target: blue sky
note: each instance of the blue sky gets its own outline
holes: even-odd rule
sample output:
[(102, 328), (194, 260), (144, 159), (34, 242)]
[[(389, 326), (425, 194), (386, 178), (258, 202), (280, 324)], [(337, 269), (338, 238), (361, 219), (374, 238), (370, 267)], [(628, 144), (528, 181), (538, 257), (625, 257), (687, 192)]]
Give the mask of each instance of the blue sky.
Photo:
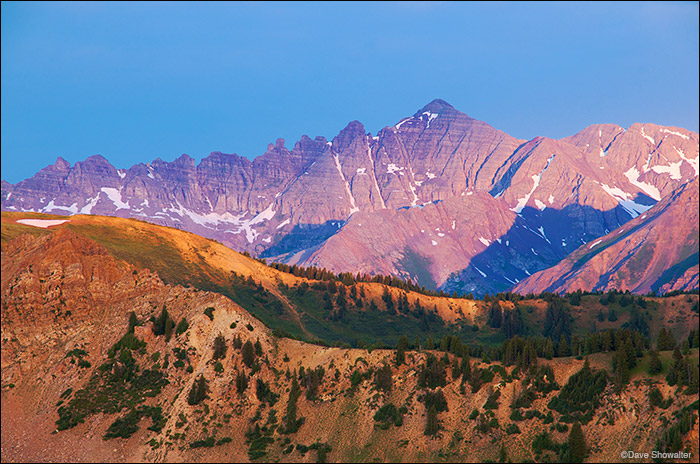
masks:
[(635, 122), (650, 122), (698, 130), (699, 43), (698, 2), (629, 3), (456, 3), (452, 2), (338, 3), (104, 3), (2, 2), (1, 55), (1, 145), (2, 179), (16, 183), (62, 156), (72, 163), (100, 153), (119, 169), (156, 159), (172, 160), (184, 152), (199, 160), (213, 150), (253, 157), (263, 154), (268, 143), (282, 136), (290, 148), (301, 135), (334, 137), (349, 121), (358, 120), (372, 133), (411, 114), (436, 97), (446, 100), (458, 109), (516, 137), (528, 139), (539, 135), (558, 138), (570, 135), (593, 123), (616, 123), (626, 127)]

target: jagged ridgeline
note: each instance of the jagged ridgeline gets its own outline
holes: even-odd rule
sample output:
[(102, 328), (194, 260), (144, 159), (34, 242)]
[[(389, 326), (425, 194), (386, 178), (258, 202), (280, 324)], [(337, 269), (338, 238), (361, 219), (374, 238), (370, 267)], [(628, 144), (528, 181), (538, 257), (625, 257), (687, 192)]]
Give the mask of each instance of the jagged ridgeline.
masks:
[(642, 447), (668, 452), (698, 449), (690, 434), (698, 418), (698, 294), (685, 293), (645, 297), (616, 292), (526, 295), (500, 294), (479, 300), (448, 297), (389, 278), (332, 274), (322, 269), (272, 267), (193, 234), (127, 219), (80, 216), (46, 230), (15, 222), (30, 215), (2, 214), (3, 360), (17, 360), (2, 367), (3, 444), (27, 442), (28, 446), (3, 447), (3, 460), (147, 461), (192, 460), (221, 461), (432, 461), (611, 460), (622, 451)]
[(698, 285), (698, 133), (680, 128), (637, 123), (625, 128), (612, 124), (595, 124), (559, 141), (545, 137), (520, 140), (437, 99), (372, 135), (357, 121), (351, 122), (331, 140), (304, 136), (290, 147), (280, 138), (255, 160), (215, 151), (198, 163), (186, 153), (171, 162), (158, 159), (119, 170), (98, 154), (72, 165), (62, 158), (17, 184), (2, 182), (1, 210), (130, 217), (185, 230), (214, 239), (232, 248), (289, 264), (323, 267), (337, 272), (372, 272), (413, 280), (429, 288), (482, 295), (508, 291), (527, 292), (626, 289), (638, 294), (695, 289)]

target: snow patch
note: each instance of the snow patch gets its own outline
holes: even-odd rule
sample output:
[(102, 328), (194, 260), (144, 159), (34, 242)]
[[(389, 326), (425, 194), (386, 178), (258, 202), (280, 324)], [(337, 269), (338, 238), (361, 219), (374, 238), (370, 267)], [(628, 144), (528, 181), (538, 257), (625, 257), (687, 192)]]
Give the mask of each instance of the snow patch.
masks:
[(423, 116), (426, 115), (428, 116), (428, 120), (427, 122), (426, 129), (429, 128), (431, 122), (439, 116), (439, 114), (431, 113), (430, 111), (426, 111), (421, 114), (421, 120), (423, 120)]
[(677, 180), (682, 178), (680, 171), (680, 167), (683, 162), (683, 159), (675, 163), (671, 163), (667, 166), (660, 166), (658, 165), (651, 168), (654, 172), (659, 173), (668, 173), (671, 179)]
[(453, 220), (451, 226), (452, 230), (455, 230), (456, 224), (456, 220)]
[(547, 207), (545, 203), (544, 203), (539, 200), (535, 199), (535, 204), (540, 211), (542, 211)]
[(483, 244), (488, 247), (489, 246), (491, 242), (483, 237), (479, 237), (479, 241)]
[(63, 206), (55, 205), (53, 198), (45, 207), (40, 210), (40, 212), (49, 212), (55, 210), (64, 210), (69, 212), (72, 214), (77, 214), (78, 212), (77, 203), (73, 203), (72, 205), (68, 206)]
[(256, 216), (249, 222), (244, 222), (238, 232), (243, 230), (246, 234), (246, 240), (251, 244), (258, 235), (258, 234), (251, 226), (262, 222), (267, 221), (273, 218), (276, 212), (272, 209), (273, 205), (271, 204), (270, 206)]
[(598, 240), (594, 242), (594, 243), (589, 246), (589, 249), (592, 249), (594, 247), (598, 244), (602, 242), (602, 240)]
[(486, 274), (477, 267), (474, 265), (472, 265), (474, 268), (475, 269), (483, 276), (481, 277), (486, 277)]
[(356, 174), (365, 174), (366, 176), (366, 168), (362, 167), (364, 168), (359, 168), (356, 170)]
[(655, 140), (651, 137), (645, 134), (645, 126), (642, 126), (641, 130), (641, 134), (643, 138), (647, 139), (652, 145), (656, 145)]
[(18, 223), (35, 227), (43, 228), (47, 228), (51, 226), (59, 225), (70, 221), (68, 220), (57, 220), (35, 219), (21, 219), (16, 221)]
[(406, 168), (403, 167), (399, 167), (392, 163), (390, 163), (387, 167), (387, 174), (392, 174), (397, 172), (402, 171)]
[(661, 197), (659, 192), (657, 188), (650, 184), (643, 182), (637, 180), (640, 174), (636, 167), (632, 167), (624, 173), (630, 183), (634, 185), (643, 191), (652, 198), (659, 202)]
[(128, 202), (125, 203), (122, 201), (121, 188), (118, 190), (114, 188), (102, 187), (101, 189), (115, 205), (117, 210), (122, 209), (131, 209)]
[(279, 229), (285, 226), (291, 222), (291, 218), (288, 218), (277, 226), (276, 229)]
[(541, 179), (543, 173), (549, 166), (551, 162), (555, 156), (554, 153), (547, 161), (546, 165), (538, 175), (532, 175), (533, 182), (533, 186), (531, 190), (525, 197), (518, 199), (517, 205), (513, 208), (510, 209), (518, 214), (520, 214), (528, 202), (531, 196), (535, 190), (538, 186)]
[(126, 177), (126, 173), (122, 170), (121, 169), (117, 171), (118, 174), (121, 179), (122, 177), (122, 179)]
[(401, 125), (402, 125), (407, 122), (411, 120), (413, 118), (409, 117), (402, 120), (396, 125), (394, 127), (396, 130), (400, 129)]
[(551, 205), (552, 204), (555, 198), (554, 196), (550, 194), (549, 199), (548, 197), (548, 201)]
[(438, 244), (438, 242), (434, 240), (431, 240), (431, 242), (433, 246), (437, 246)]
[(674, 148), (682, 159), (690, 164), (693, 168), (695, 172), (695, 176), (698, 176), (699, 170), (698, 154), (694, 159), (686, 157), (684, 151), (674, 146)]
[(340, 176), (342, 181), (343, 181), (345, 186), (346, 192), (349, 198), (351, 206), (350, 215), (354, 214), (354, 213), (359, 211), (359, 209), (356, 205), (354, 197), (351, 192), (349, 184), (345, 178), (340, 165), (338, 156), (336, 153), (334, 156), (335, 164)]
[(544, 238), (548, 243), (552, 244), (551, 243), (546, 236), (543, 226), (540, 226), (537, 230), (539, 231), (543, 239)]
[(97, 203), (101, 194), (102, 193), (98, 193), (94, 198), (89, 198), (86, 203), (83, 207), (79, 212), (81, 214), (91, 214), (92, 209)]
[(631, 195), (616, 187), (610, 187), (606, 184), (602, 184), (601, 187), (611, 196), (618, 201), (618, 204), (633, 218), (646, 211), (653, 206), (640, 204), (633, 201)]
[(371, 155), (371, 148), (368, 144), (367, 151), (368, 157), (371, 164), (371, 170), (373, 174), (372, 177), (373, 183), (376, 190), (382, 206), (382, 209), (386, 209), (386, 205), (381, 194), (377, 181), (375, 173), (375, 166), (374, 161)]
[(690, 136), (689, 138), (687, 135), (680, 133), (679, 132), (666, 129), (662, 129), (661, 132), (668, 133), (682, 138), (686, 140), (690, 140)]

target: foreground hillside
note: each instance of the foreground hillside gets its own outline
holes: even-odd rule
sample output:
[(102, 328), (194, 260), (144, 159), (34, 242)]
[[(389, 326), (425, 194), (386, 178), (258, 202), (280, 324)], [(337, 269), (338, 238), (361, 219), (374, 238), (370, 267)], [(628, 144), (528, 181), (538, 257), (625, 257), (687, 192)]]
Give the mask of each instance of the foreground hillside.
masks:
[[(199, 286), (217, 279), (222, 268), (253, 279), (251, 295), (273, 294), (285, 302), (280, 283), (298, 288), (306, 279), (272, 269), (209, 241), (209, 249), (192, 234), (165, 229), (135, 221), (93, 217), (72, 217), (71, 221), (45, 230), (16, 223), (19, 217), (2, 214), (2, 461), (15, 461), (331, 461), (422, 461), (474, 462), (499, 459), (548, 461), (574, 459), (581, 448), (572, 431), (581, 421), (587, 461), (617, 461), (622, 450), (698, 451), (697, 336), (697, 294), (627, 302), (624, 295), (570, 297), (572, 321), (584, 321), (583, 309), (594, 297), (609, 317), (599, 323), (599, 337), (582, 339), (587, 330), (578, 323), (551, 354), (543, 339), (512, 336), (502, 345), (478, 346), (462, 343), (454, 336), (412, 339), (400, 341), (400, 349), (364, 349), (320, 346), (277, 336), (237, 302), (248, 293), (224, 295), (164, 281), (188, 271)], [(442, 326), (457, 324), (456, 307), (473, 309), (463, 317), (492, 334), (504, 332), (501, 320), (521, 311), (512, 301), (479, 302), (410, 293), (412, 298), (431, 298), (439, 306)], [(648, 338), (632, 328), (644, 326), (637, 318), (640, 304), (674, 322), (669, 335), (652, 324), (653, 339), (663, 343), (660, 370), (654, 368)], [(523, 314), (535, 318), (546, 301), (529, 300), (533, 311)], [(384, 285), (360, 283), (368, 295)], [(87, 235), (100, 230), (101, 245)], [(580, 350), (589, 359), (566, 354)], [(546, 320), (556, 313), (548, 306)]]

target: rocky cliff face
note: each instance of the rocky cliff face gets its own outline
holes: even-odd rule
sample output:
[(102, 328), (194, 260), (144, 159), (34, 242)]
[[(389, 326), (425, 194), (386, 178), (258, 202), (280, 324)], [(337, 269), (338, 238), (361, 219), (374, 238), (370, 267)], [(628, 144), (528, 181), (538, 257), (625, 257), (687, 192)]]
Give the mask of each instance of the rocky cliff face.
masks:
[[(354, 120), (331, 141), (303, 136), (290, 151), (281, 138), (253, 162), (234, 154), (212, 153), (198, 164), (186, 154), (172, 162), (156, 161), (117, 170), (98, 154), (72, 166), (62, 159), (17, 185), (2, 182), (2, 210), (51, 212), (61, 214), (98, 214), (137, 218), (190, 231), (217, 240), (236, 249), (284, 261), (325, 267), (335, 271), (382, 273), (414, 278), (424, 285), (477, 294), (504, 290), (535, 272), (554, 265), (581, 245), (612, 231), (642, 213), (673, 190), (698, 176), (698, 134), (683, 129), (638, 123), (626, 129), (611, 124), (595, 125), (561, 141), (538, 137), (529, 141), (520, 140), (460, 112), (440, 99), (373, 136)], [(422, 240), (421, 229), (447, 235)], [(494, 212), (494, 218), (476, 218)]]
[(584, 290), (605, 291), (612, 289), (627, 290), (635, 293), (662, 292), (673, 290), (691, 290), (698, 287), (698, 253), (699, 249), (698, 226), (698, 177), (673, 191), (648, 211), (616, 230), (599, 238), (590, 244), (585, 244), (555, 266), (537, 273), (517, 285), (514, 290), (521, 293), (549, 291), (558, 292), (580, 288)]

